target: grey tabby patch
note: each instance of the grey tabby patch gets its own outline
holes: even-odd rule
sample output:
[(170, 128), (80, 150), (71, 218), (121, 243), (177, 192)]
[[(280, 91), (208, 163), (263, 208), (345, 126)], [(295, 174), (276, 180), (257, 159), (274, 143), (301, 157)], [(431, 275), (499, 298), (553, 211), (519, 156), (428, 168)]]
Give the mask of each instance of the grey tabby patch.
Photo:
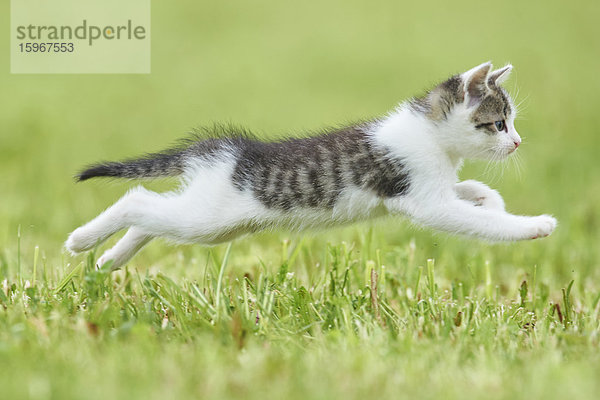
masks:
[[(423, 96), (411, 100), (409, 104), (414, 111), (423, 114), (433, 121), (441, 121), (446, 120), (454, 106), (464, 101), (465, 92), (462, 85), (463, 81), (459, 75), (455, 75), (437, 86)], [(495, 84), (494, 80), (490, 78), (485, 86), (478, 86), (471, 88), (471, 96), (477, 99), (479, 104), (471, 115), (471, 119), (475, 126), (485, 127), (490, 132), (495, 132), (493, 125), (488, 125), (489, 122), (501, 120), (507, 120), (513, 111), (513, 107), (506, 90)]]
[(471, 116), (471, 120), (476, 127), (483, 127), (490, 133), (496, 133), (493, 126), (488, 122), (502, 120), (508, 120), (510, 115), (514, 112), (513, 107), (508, 95), (504, 89), (490, 80), (488, 83), (488, 90), (486, 94), (483, 98), (479, 106)]
[(371, 144), (365, 131), (369, 126), (365, 124), (335, 130), (318, 136), (270, 143), (247, 139), (239, 141), (237, 155), (238, 157), (232, 178), (235, 186), (240, 190), (251, 190), (260, 201), (268, 207), (287, 210), (295, 207), (332, 208), (344, 189), (352, 185), (359, 188), (369, 190), (383, 198), (400, 195), (406, 192), (409, 186), (409, 178), (401, 161), (389, 157), (385, 150), (376, 148)]
[(462, 102), (464, 98), (464, 92), (462, 88), (462, 79), (457, 74), (437, 86), (423, 96), (411, 100), (410, 105), (415, 111), (423, 114), (433, 121), (438, 121), (445, 120), (452, 109), (455, 105)]

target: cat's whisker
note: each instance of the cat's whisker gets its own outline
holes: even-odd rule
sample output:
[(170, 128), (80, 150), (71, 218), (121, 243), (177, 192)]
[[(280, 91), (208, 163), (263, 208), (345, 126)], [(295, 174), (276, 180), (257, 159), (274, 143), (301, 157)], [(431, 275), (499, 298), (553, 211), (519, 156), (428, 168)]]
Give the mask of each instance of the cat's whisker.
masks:
[(529, 96), (527, 96), (514, 106), (515, 108), (515, 115), (519, 117), (517, 118), (520, 120), (527, 120), (528, 105), (527, 101), (529, 100)]
[(522, 178), (522, 162), (521, 157), (519, 153), (516, 153), (515, 156), (514, 162), (516, 167), (517, 177), (518, 180), (520, 181)]
[(492, 154), (486, 162), (483, 172), (483, 175), (486, 176), (490, 170), (491, 165), (494, 163), (494, 157), (495, 153), (492, 153)]
[(516, 110), (520, 113), (524, 111), (526, 109), (521, 106), (526, 105), (528, 104), (526, 103), (529, 99), (529, 94), (522, 99), (521, 98), (515, 106)]
[(506, 167), (506, 159), (504, 159), (499, 161), (500, 167), (500, 178), (503, 178), (504, 176), (505, 171)]
[(493, 149), (493, 153), (488, 161), (484, 170), (484, 176), (488, 176), (492, 184), (499, 180), (498, 174), (493, 174), (492, 171), (497, 171), (497, 168), (492, 168), (500, 163), (500, 155), (503, 149), (497, 147)]

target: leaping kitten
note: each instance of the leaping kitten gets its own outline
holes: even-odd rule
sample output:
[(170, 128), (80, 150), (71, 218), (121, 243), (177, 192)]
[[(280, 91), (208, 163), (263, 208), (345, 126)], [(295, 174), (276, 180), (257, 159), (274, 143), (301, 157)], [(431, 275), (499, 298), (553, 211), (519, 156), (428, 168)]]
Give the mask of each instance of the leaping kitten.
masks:
[(180, 175), (182, 183), (180, 190), (164, 193), (151, 192), (140, 186), (132, 190), (96, 218), (72, 232), (65, 245), (73, 254), (89, 250), (121, 230), (129, 229), (118, 243), (99, 258), (98, 267), (112, 260), (112, 269), (118, 269), (153, 238), (163, 237), (178, 243), (197, 243), (212, 245), (268, 228), (280, 227), (296, 230), (337, 225), (385, 215), (404, 215), (421, 225), (452, 233), (472, 236), (491, 241), (508, 241), (532, 239), (549, 235), (558, 222), (548, 214), (534, 217), (513, 215), (505, 212), (502, 196), (482, 183), (470, 180), (458, 182), (457, 174), (463, 158), (504, 159), (516, 150), (521, 140), (514, 127), (516, 110), (507, 92), (500, 86), (512, 69), (511, 64), (493, 71), (489, 62), (446, 80), (422, 97), (400, 104), (394, 111), (379, 119), (327, 132), (319, 136), (270, 142), (256, 140), (241, 132), (230, 129), (213, 138), (189, 142), (186, 146), (126, 161), (102, 163), (91, 167), (78, 175), (79, 182), (94, 177), (148, 178)]

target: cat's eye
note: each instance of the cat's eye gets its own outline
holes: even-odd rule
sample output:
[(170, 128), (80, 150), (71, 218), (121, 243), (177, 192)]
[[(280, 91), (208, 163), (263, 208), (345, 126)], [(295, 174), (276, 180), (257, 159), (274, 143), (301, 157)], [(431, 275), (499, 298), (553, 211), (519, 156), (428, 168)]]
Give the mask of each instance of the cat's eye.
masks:
[(495, 121), (495, 123), (494, 123), (496, 128), (499, 132), (504, 130), (505, 128), (505, 121), (503, 120), (499, 120), (501, 121)]

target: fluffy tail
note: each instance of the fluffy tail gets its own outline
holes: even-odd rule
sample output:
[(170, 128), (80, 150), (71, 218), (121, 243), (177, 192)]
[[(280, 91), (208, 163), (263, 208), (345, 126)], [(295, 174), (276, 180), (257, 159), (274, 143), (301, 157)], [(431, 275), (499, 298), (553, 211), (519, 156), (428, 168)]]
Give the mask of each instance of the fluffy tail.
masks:
[(209, 159), (219, 154), (223, 151), (230, 151), (243, 145), (249, 139), (253, 138), (252, 134), (243, 128), (231, 125), (213, 124), (215, 125), (197, 129), (187, 138), (180, 140), (179, 144), (172, 148), (158, 153), (151, 153), (136, 159), (131, 159), (119, 162), (104, 162), (90, 166), (75, 176), (78, 181), (84, 181), (91, 178), (100, 177), (127, 178), (131, 179), (140, 178), (152, 178), (179, 175), (183, 173), (189, 160), (199, 158)]
[(129, 178), (129, 179), (142, 178), (150, 178), (168, 176), (175, 176), (183, 173), (186, 151), (181, 149), (176, 149), (158, 153), (149, 154), (140, 158), (127, 160), (119, 162), (104, 162), (90, 166), (75, 176), (78, 181), (84, 181), (91, 178), (98, 177)]

